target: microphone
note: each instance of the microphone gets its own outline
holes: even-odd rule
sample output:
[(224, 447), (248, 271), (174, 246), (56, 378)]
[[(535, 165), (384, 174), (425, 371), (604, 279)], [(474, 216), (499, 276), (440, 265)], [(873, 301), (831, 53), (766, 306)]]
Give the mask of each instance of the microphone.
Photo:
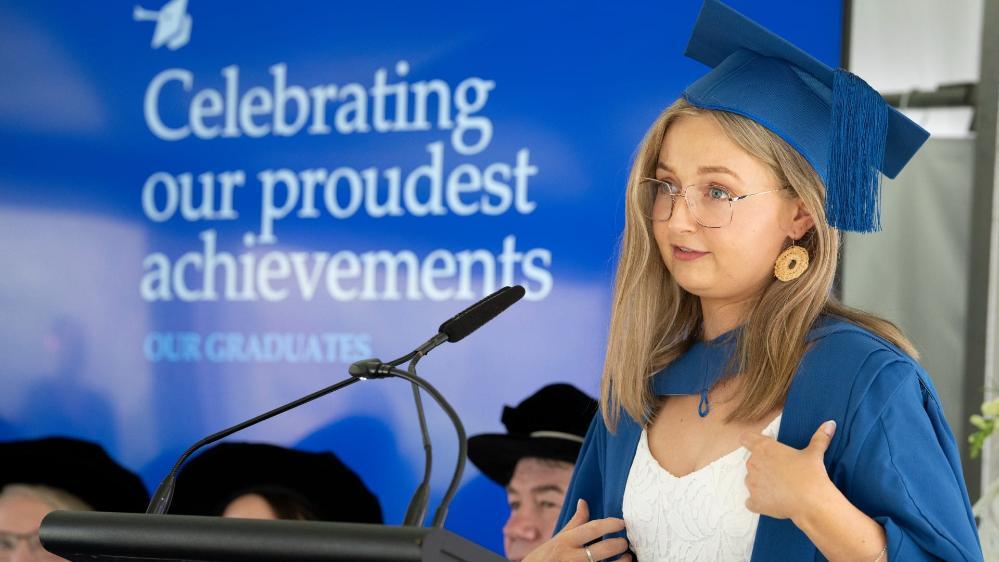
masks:
[(504, 287), (492, 293), (466, 308), (440, 325), (438, 333), (411, 353), (387, 363), (392, 366), (397, 366), (419, 355), (426, 355), (433, 349), (445, 342), (453, 343), (459, 341), (490, 321), (524, 296), (526, 292), (523, 286), (518, 285)]
[(439, 328), (439, 333), (445, 334), (448, 342), (453, 343), (457, 342), (469, 335), (480, 327), (493, 319), (523, 297), (526, 292), (522, 285), (504, 287), (477, 302), (443, 323)]
[[(416, 363), (430, 351), (445, 342), (458, 342), (497, 316), (523, 297), (526, 291), (523, 286), (515, 285), (501, 288), (463, 310), (440, 325), (437, 334), (409, 354), (386, 363), (376, 359), (366, 359), (352, 364), (349, 371), (351, 375), (362, 379), (395, 376), (408, 378), (400, 373), (416, 378)], [(423, 477), (409, 504), (403, 526), (422, 526), (426, 515), (429, 498), (429, 482), (432, 464), (432, 447), (417, 382), (412, 383), (414, 401), (418, 416), (425, 455), (425, 468)], [(434, 397), (442, 407), (449, 414), (459, 439), (459, 456), (451, 483), (435, 514), (433, 525), (437, 527), (442, 526), (450, 503), (460, 481), (467, 455), (464, 429), (457, 415), (451, 416), (453, 411), (444, 399)], [(395, 367), (410, 360), (408, 370), (404, 372)]]

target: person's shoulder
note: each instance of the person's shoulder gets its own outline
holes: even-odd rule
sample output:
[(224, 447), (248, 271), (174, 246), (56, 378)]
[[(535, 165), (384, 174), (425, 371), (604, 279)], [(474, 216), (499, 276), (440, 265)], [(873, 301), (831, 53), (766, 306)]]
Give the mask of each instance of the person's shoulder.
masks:
[(620, 446), (625, 446), (632, 441), (636, 441), (644, 426), (629, 415), (623, 407), (619, 408), (613, 427), (608, 427), (602, 406), (593, 419), (587, 439), (600, 441), (603, 446), (613, 449)]
[[(642, 424), (634, 419), (623, 406), (619, 406), (617, 412), (617, 416), (606, 416), (604, 407), (601, 405), (593, 419), (590, 430), (605, 434), (616, 434), (623, 431), (627, 433), (642, 429)], [(613, 429), (609, 427), (606, 422), (608, 417), (612, 418), (614, 423), (612, 423)]]
[(822, 315), (817, 320), (808, 334), (807, 340), (814, 350), (823, 354), (835, 356), (842, 360), (851, 360), (874, 365), (893, 363), (902, 363), (917, 368), (919, 365), (917, 361), (889, 340), (865, 327), (844, 318), (828, 315)]
[(839, 377), (849, 377), (851, 387), (870, 391), (872, 385), (887, 387), (917, 383), (922, 386), (933, 388), (929, 377), (918, 361), (889, 340), (865, 327), (844, 318), (824, 314), (816, 322), (809, 334), (808, 339), (812, 346), (810, 353), (815, 355), (817, 362), (835, 369)]

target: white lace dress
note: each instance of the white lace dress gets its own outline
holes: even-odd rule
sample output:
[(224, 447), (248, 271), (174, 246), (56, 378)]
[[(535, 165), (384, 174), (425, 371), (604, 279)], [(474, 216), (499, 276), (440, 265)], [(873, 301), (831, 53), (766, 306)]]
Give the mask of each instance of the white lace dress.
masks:
[[(744, 505), (749, 495), (744, 482), (749, 451), (742, 447), (683, 477), (675, 477), (662, 467), (651, 454), (644, 429), (636, 449), (623, 498), (623, 513), (629, 542), (639, 562), (703, 562), (748, 561), (751, 557), (759, 515), (749, 511)], [(781, 419), (779, 414), (763, 431), (764, 435), (776, 437)]]

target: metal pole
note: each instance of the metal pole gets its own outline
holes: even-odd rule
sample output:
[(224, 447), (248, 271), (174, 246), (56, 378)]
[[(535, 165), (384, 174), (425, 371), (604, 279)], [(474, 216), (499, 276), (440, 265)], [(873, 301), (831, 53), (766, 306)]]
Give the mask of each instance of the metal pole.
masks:
[[(841, 18), (841, 42), (840, 67), (844, 69), (850, 69), (850, 54), (852, 22), (853, 0), (843, 0)], [(843, 294), (844, 269), (846, 246), (846, 237), (840, 232), (840, 258), (837, 262), (832, 290), (834, 298), (842, 300)]]
[(907, 92), (881, 93), (883, 98), (892, 106), (898, 108), (930, 108), (953, 107), (974, 107), (978, 96), (976, 83), (945, 84), (933, 91), (914, 90)]
[[(992, 396), (996, 370), (996, 308), (999, 303), (997, 287), (997, 258), (999, 231), (995, 222), (998, 216), (995, 185), (998, 161), (996, 147), (999, 98), (999, 0), (985, 0), (981, 52), (981, 67), (976, 106), (973, 200), (970, 222), (970, 254), (965, 358), (964, 403), (963, 420), (978, 412), (983, 399)], [(981, 494), (983, 484), (995, 479), (999, 474), (990, 468), (993, 448), (999, 436), (992, 438), (992, 446), (985, 446), (981, 462), (969, 458), (967, 438), (973, 428), (967, 423), (955, 429), (959, 442), (970, 496), (974, 502)]]

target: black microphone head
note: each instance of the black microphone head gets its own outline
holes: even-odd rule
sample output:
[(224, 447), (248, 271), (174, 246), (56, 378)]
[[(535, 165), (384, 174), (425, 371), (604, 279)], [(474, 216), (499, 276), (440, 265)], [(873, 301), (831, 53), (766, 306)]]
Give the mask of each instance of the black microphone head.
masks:
[(494, 318), (523, 297), (526, 292), (522, 285), (504, 287), (481, 300), (441, 325), (439, 331), (447, 336), (447, 341), (453, 343), (459, 341), (476, 330), (480, 327)]

